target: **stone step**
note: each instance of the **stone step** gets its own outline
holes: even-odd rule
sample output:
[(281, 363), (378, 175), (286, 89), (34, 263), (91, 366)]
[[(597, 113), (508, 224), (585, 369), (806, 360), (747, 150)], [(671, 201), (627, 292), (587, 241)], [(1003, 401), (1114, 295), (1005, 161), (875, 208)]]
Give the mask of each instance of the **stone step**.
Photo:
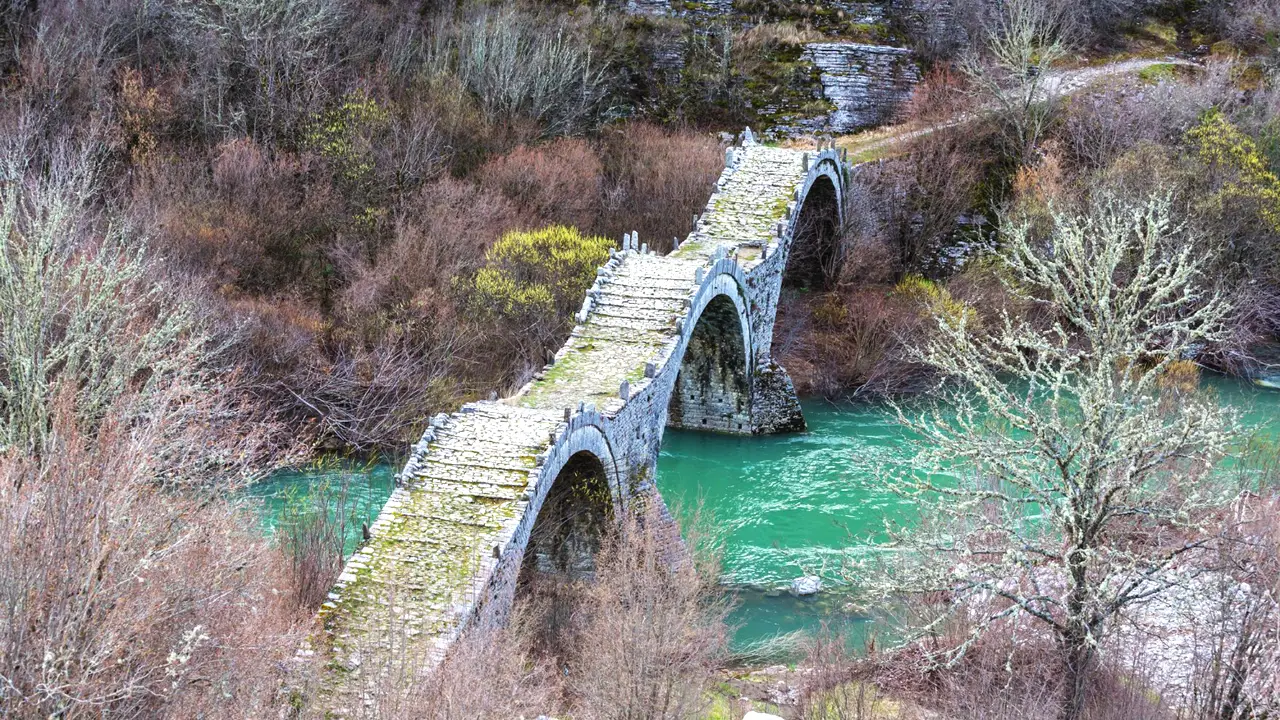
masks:
[(441, 478), (433, 476), (420, 476), (416, 487), (431, 492), (504, 501), (512, 501), (519, 500), (525, 493), (527, 485), (521, 485), (467, 481), (451, 478)]
[(592, 317), (596, 315), (634, 320), (640, 322), (651, 323), (657, 329), (665, 327), (686, 314), (681, 306), (669, 309), (661, 308), (638, 308), (627, 304), (602, 302), (594, 306), (592, 310)]
[(587, 325), (588, 331), (593, 327), (608, 328), (631, 331), (660, 333), (667, 329), (674, 335), (674, 317), (671, 321), (651, 320), (643, 318), (636, 318), (626, 315), (610, 315), (603, 313), (592, 313)]
[[(428, 522), (433, 525), (463, 527), (475, 529), (496, 530), (501, 529), (501, 523), (490, 521), (486, 522), (484, 518), (461, 518), (433, 513), (408, 510), (402, 510), (397, 516), (409, 521)], [(438, 497), (456, 497), (434, 493), (430, 493)], [(419, 492), (429, 493), (431, 491), (423, 489)]]
[(502, 473), (491, 471), (468, 471), (457, 465), (450, 466), (437, 463), (426, 462), (419, 465), (417, 470), (408, 481), (412, 489), (417, 489), (423, 485), (426, 480), (434, 478), (467, 483), (478, 483), (524, 487), (528, 481), (529, 471)]
[(514, 439), (510, 442), (452, 435), (443, 436), (437, 435), (436, 439), (430, 443), (431, 452), (476, 452), (488, 455), (518, 456), (526, 454), (527, 449), (531, 447), (529, 443)]
[[(694, 293), (694, 287), (690, 286), (683, 292), (666, 294), (646, 293), (638, 287), (630, 288), (624, 288), (620, 287), (613, 290), (600, 293), (595, 300), (595, 304), (604, 303), (611, 303), (626, 307), (634, 307), (644, 309), (656, 310), (679, 309)], [(631, 292), (622, 292), (626, 290)]]
[(410, 479), (411, 482), (421, 477), (446, 477), (468, 482), (488, 482), (512, 484), (519, 484), (525, 482), (529, 473), (534, 471), (531, 459), (528, 469), (497, 469), (491, 466), (493, 459), (485, 458), (480, 462), (476, 462), (474, 458), (448, 458), (438, 461), (429, 455), (419, 461)]
[(615, 343), (630, 346), (642, 346), (646, 348), (657, 348), (663, 346), (669, 336), (658, 332), (638, 333), (629, 329), (615, 329), (594, 325), (580, 331), (576, 330), (571, 333), (571, 339), (597, 343)]
[(478, 441), (511, 447), (521, 447), (537, 444), (537, 440), (556, 425), (555, 421), (517, 422), (510, 421), (484, 422), (482, 417), (466, 423), (447, 422), (436, 430), (437, 440), (461, 444)]
[(602, 296), (642, 300), (656, 300), (674, 302), (679, 302), (688, 297), (694, 292), (696, 285), (692, 282), (694, 277), (692, 273), (679, 287), (674, 283), (665, 287), (639, 281), (631, 281), (612, 283), (605, 286), (601, 291)]

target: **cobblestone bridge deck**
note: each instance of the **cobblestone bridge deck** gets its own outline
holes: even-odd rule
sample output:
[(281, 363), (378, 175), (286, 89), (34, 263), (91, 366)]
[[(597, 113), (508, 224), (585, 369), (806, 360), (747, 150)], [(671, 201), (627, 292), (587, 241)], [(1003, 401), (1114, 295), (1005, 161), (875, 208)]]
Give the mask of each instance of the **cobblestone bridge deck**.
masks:
[(804, 279), (805, 268), (787, 267), (793, 248), (826, 243), (840, 223), (846, 170), (837, 151), (780, 149), (756, 144), (748, 131), (742, 145), (726, 149), (726, 166), (693, 232), (672, 252), (662, 257), (649, 251), (643, 238), (628, 237), (600, 270), (579, 311), (570, 338), (532, 382), (510, 398), (468, 404), (455, 413), (434, 417), (401, 473), (399, 485), (371, 528), (372, 539), (350, 560), (320, 613), (324, 628), (302, 652), (323, 654), (325, 675), (320, 689), (337, 715), (349, 714), (373, 701), (378, 685), (406, 686), (436, 662), (467, 626), (501, 619), (510, 608), (518, 575), (536, 540), (540, 515), (551, 513), (557, 480), (586, 473), (608, 487), (615, 510), (653, 491), (651, 480), (665, 426), (757, 435), (804, 428), (790, 378), (770, 357), (775, 312), (784, 277)]

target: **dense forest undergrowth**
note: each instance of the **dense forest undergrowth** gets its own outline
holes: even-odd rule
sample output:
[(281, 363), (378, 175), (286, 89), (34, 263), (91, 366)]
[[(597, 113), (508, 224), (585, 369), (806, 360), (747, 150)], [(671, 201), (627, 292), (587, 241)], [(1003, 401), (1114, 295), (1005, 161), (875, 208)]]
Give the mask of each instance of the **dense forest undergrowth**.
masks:
[[(917, 351), (944, 337), (947, 317), (990, 339), (1008, 322), (1050, 333), (1060, 316), (1012, 276), (1000, 253), (1008, 228), (1022, 228), (1041, 250), (1067, 217), (1090, 217), (1100, 205), (1166, 198), (1169, 238), (1208, 258), (1197, 291), (1230, 301), (1220, 332), (1188, 349), (1197, 364), (1251, 377), (1274, 372), (1280, 313), (1280, 13), (1271, 2), (923, 2), (895, 5), (875, 23), (854, 22), (855, 3), (674, 3), (665, 16), (631, 14), (611, 3), (408, 3), (355, 0), (96, 0), (36, 3), (13, 0), (0, 7), (0, 715), (16, 717), (264, 717), (309, 712), (280, 690), (315, 609), (341, 565), (341, 538), (320, 517), (269, 544), (225, 497), (266, 470), (328, 453), (398, 453), (432, 413), (522, 385), (568, 333), (572, 312), (616, 238), (632, 230), (658, 250), (688, 233), (723, 166), (726, 133), (775, 127), (829, 110), (803, 45), (828, 39), (910, 46), (924, 77), (891, 128), (836, 139), (859, 162), (847, 219), (820, 286), (789, 288), (775, 351), (805, 394), (891, 398), (930, 387), (947, 373)], [(576, 717), (697, 717), (729, 710), (710, 688), (725, 660), (721, 598), (700, 578), (657, 568), (644, 527), (618, 534), (597, 586), (572, 606), (533, 592), (519, 623), (469, 645), (408, 705), (379, 705), (392, 717), (503, 717), (561, 711)], [(998, 638), (977, 644), (958, 667), (919, 671), (920, 647), (860, 664), (820, 641), (794, 711), (813, 718), (910, 717), (918, 703), (951, 718), (1053, 715), (1061, 677), (1036, 659), (1058, 649), (1041, 637), (1013, 652)], [(1090, 679), (1117, 707), (1098, 705), (1090, 717), (1172, 717), (1182, 711), (1144, 701), (1133, 668)], [(1243, 705), (1225, 659), (1184, 717), (1263, 718), (1276, 709)], [(1048, 81), (1062, 70), (1167, 55), (1192, 64), (1160, 63), (1068, 93)], [(1257, 541), (1229, 558), (1260, 587), (1275, 579), (1274, 530), (1221, 520)], [(1259, 630), (1243, 650), (1255, 672), (1275, 672), (1274, 636)], [(1013, 688), (999, 670), (1013, 656), (1027, 671)], [(1274, 486), (1249, 500), (1253, 510), (1274, 506)], [(962, 643), (967, 628), (953, 624), (939, 634)], [(1261, 603), (1257, 623), (1275, 622), (1275, 608)], [(1174, 378), (1161, 386), (1168, 403), (1181, 391)], [(983, 705), (996, 692), (1008, 707)]]

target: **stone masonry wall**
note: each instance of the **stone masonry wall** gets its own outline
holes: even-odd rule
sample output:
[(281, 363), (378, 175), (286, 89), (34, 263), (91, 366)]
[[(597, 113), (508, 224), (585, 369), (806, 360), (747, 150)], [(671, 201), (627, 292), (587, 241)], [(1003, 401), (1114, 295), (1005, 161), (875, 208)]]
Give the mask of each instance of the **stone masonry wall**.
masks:
[(467, 404), (459, 413), (434, 417), (397, 480), (399, 486), (371, 528), (372, 539), (350, 560), (320, 614), (324, 627), (301, 652), (323, 654), (328, 673), (319, 693), (334, 717), (376, 701), (376, 690), (414, 659), (414, 674), (434, 665), (467, 627), (502, 622), (509, 611), (534, 524), (563, 468), (580, 452), (593, 456), (605, 473), (615, 510), (624, 511), (636, 497), (655, 498), (653, 478), (664, 429), (670, 423), (746, 434), (800, 429), (804, 425), (789, 377), (769, 356), (776, 303), (797, 219), (809, 188), (821, 177), (842, 191), (846, 173), (835, 150), (806, 151), (760, 146), (747, 134), (743, 146), (728, 149), (726, 169), (694, 231), (671, 255), (657, 256), (631, 234), (598, 273), (567, 343), (529, 385), (509, 399)]
[(699, 319), (683, 357), (669, 404), (667, 426), (687, 429), (733, 433), (748, 432), (752, 424), (751, 381), (749, 374), (749, 353), (740, 325), (739, 309), (721, 295), (707, 307)]

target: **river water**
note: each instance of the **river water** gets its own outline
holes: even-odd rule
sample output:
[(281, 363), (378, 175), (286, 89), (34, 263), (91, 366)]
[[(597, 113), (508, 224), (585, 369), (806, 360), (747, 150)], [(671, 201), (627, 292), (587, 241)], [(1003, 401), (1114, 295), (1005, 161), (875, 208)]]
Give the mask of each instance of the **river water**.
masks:
[[(889, 462), (910, 452), (911, 439), (887, 407), (873, 404), (835, 404), (809, 400), (804, 403), (807, 433), (759, 437), (741, 437), (672, 430), (666, 432), (658, 465), (657, 484), (663, 496), (681, 518), (691, 517), (693, 508), (724, 537), (723, 580), (739, 600), (730, 620), (735, 628), (734, 647), (743, 651), (823, 624), (843, 630), (857, 643), (873, 625), (872, 619), (849, 611), (839, 589), (841, 560), (847, 552), (876, 537), (886, 516), (909, 520), (914, 508), (869, 481)], [(264, 500), (263, 527), (272, 531), (291, 506), (309, 493), (322, 494), (331, 505), (335, 489), (345, 486), (349, 519), (348, 550), (358, 542), (361, 520), (372, 521), (391, 490), (394, 469), (388, 465), (357, 466), (333, 464), (319, 471), (278, 473), (251, 491)], [(1239, 407), (1247, 424), (1257, 428), (1256, 438), (1274, 447), (1280, 440), (1280, 392), (1261, 389), (1246, 382), (1208, 375), (1201, 381), (1225, 403)], [(795, 598), (785, 591), (791, 580), (806, 573), (824, 576), (828, 588), (815, 597)]]

